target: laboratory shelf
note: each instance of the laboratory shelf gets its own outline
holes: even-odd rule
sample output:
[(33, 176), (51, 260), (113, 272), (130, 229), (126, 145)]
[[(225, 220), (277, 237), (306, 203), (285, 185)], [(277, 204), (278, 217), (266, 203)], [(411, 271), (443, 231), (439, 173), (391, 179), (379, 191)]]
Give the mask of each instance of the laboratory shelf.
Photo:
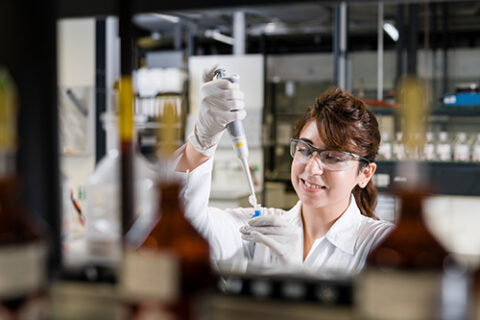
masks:
[[(429, 182), (430, 191), (434, 194), (457, 195), (480, 196), (480, 163), (468, 162), (422, 162), (425, 175)], [(404, 180), (403, 177), (399, 176), (396, 171), (397, 161), (378, 161), (376, 174), (378, 178), (377, 185), (378, 190), (382, 192), (393, 192), (395, 185)]]
[[(480, 116), (480, 106), (464, 107), (447, 107), (442, 105), (440, 106), (435, 106), (431, 111), (431, 115), (446, 116)], [(398, 108), (390, 108), (372, 107), (368, 107), (372, 112), (377, 115), (393, 115), (397, 112)]]

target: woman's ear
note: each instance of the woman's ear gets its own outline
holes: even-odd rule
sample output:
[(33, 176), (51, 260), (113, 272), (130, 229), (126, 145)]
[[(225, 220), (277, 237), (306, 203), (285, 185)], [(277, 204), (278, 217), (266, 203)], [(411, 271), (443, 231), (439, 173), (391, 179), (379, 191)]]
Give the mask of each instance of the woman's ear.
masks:
[(372, 162), (360, 170), (359, 177), (358, 186), (361, 188), (365, 188), (375, 172), (377, 167), (377, 163)]

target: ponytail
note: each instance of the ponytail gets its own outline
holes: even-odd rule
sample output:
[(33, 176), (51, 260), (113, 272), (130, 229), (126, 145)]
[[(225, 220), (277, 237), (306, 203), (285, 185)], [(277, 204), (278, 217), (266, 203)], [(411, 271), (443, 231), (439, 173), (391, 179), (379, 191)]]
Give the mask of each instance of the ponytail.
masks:
[(377, 202), (377, 190), (372, 180), (370, 180), (365, 188), (361, 188), (357, 185), (353, 190), (353, 195), (362, 215), (378, 220), (379, 218), (375, 215), (374, 210), (376, 206)]

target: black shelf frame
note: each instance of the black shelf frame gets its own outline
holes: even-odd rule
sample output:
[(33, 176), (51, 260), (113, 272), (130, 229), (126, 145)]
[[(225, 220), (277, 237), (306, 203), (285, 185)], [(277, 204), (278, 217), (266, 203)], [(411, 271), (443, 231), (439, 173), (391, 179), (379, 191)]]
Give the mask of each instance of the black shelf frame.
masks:
[[(425, 170), (426, 176), (429, 184), (431, 194), (446, 195), (480, 196), (480, 163), (468, 162), (421, 162), (422, 170)], [(378, 190), (381, 192), (393, 193), (396, 184), (395, 180), (403, 180), (396, 172), (396, 168), (399, 163), (398, 161), (377, 161), (378, 166), (375, 175), (388, 174), (390, 182), (387, 187), (382, 187), (377, 185)]]

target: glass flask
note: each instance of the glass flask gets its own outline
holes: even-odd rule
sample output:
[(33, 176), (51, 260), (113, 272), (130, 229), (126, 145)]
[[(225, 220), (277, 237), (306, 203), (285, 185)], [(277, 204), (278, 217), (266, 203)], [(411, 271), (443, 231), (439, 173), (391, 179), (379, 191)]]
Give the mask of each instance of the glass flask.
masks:
[[(122, 244), (121, 239), (120, 187), (120, 154), (118, 148), (118, 141), (115, 115), (106, 113), (103, 117), (105, 129), (107, 133), (107, 145), (109, 149), (106, 154), (98, 163), (93, 173), (88, 179), (86, 189), (86, 216), (85, 233), (88, 257), (94, 262), (99, 264), (114, 265), (120, 261)], [(150, 220), (155, 210), (156, 200), (155, 182), (156, 174), (146, 159), (141, 155), (135, 152), (134, 157), (135, 183), (135, 195), (136, 199), (135, 210), (135, 217)]]

